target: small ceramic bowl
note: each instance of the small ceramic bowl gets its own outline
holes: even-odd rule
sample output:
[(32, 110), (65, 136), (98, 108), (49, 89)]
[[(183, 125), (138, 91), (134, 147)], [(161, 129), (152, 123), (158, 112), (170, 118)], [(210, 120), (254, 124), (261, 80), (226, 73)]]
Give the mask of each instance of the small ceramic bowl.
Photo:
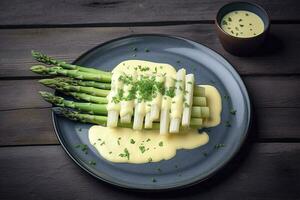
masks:
[[(217, 28), (217, 33), (221, 43), (226, 51), (232, 54), (239, 56), (243, 56), (250, 55), (257, 51), (258, 49), (263, 43), (265, 39), (268, 34), (270, 25), (270, 20), (268, 15), (266, 11), (260, 6), (256, 4), (245, 2), (233, 2), (223, 6), (218, 12), (215, 20), (215, 24)], [(264, 31), (256, 36), (252, 37), (246, 38), (235, 37), (225, 32), (221, 27), (221, 22), (223, 18), (226, 14), (236, 10), (243, 10), (252, 12), (259, 16), (262, 20), (264, 24)]]

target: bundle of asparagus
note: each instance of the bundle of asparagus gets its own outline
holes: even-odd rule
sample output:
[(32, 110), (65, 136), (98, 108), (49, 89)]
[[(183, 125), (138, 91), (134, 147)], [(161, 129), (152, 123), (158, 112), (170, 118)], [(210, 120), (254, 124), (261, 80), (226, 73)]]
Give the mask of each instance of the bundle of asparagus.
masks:
[[(36, 65), (31, 67), (31, 70), (36, 73), (45, 75), (56, 76), (56, 77), (39, 80), (41, 84), (59, 91), (67, 95), (74, 97), (75, 99), (84, 101), (86, 102), (79, 102), (67, 100), (61, 97), (52, 94), (48, 92), (40, 92), (41, 96), (47, 101), (59, 107), (54, 109), (54, 111), (72, 120), (76, 120), (85, 123), (85, 122), (96, 124), (107, 125), (108, 116), (107, 104), (109, 103), (107, 97), (112, 87), (111, 88), (112, 73), (103, 71), (93, 68), (89, 68), (71, 64), (54, 59), (39, 52), (32, 51), (32, 55), (36, 60), (45, 64), (50, 65), (49, 67), (42, 65)], [(182, 118), (182, 125), (187, 124), (192, 127), (201, 127), (203, 118), (209, 117), (209, 109), (207, 106), (204, 89), (198, 86), (194, 86), (193, 77), (194, 76), (188, 77), (187, 81), (192, 82), (193, 90), (192, 98), (186, 97), (191, 109), (183, 109), (183, 113), (188, 113), (184, 116), (191, 116)], [(122, 120), (116, 124), (119, 127), (132, 127), (134, 126), (132, 122), (122, 123)], [(149, 127), (156, 129), (160, 127), (159, 123), (155, 122)], [(176, 130), (178, 128), (176, 123), (173, 122), (172, 129)], [(175, 117), (170, 120), (179, 121)], [(192, 90), (191, 88), (187, 88), (187, 90)], [(151, 113), (149, 113), (149, 117), (151, 117)], [(165, 121), (161, 119), (161, 123)], [(157, 114), (152, 115), (157, 117)], [(165, 125), (163, 123), (161, 127)]]

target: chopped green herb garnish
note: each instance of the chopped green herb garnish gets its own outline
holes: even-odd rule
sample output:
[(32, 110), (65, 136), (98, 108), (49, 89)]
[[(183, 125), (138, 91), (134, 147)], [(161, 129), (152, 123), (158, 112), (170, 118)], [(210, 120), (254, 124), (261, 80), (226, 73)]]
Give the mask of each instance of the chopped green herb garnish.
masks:
[(244, 25), (242, 24), (238, 25), (241, 27), (244, 27)]
[(89, 164), (95, 166), (96, 165), (96, 161), (92, 160), (93, 161), (89, 161)]
[(93, 145), (96, 145), (96, 143), (93, 143)]
[(100, 144), (101, 146), (105, 144), (105, 142), (103, 142)]
[(239, 28), (237, 27), (234, 28), (238, 31), (239, 31)]
[(247, 13), (244, 14), (247, 16), (249, 16), (249, 14)]
[(143, 153), (146, 151), (145, 146), (139, 146), (139, 148), (142, 154)]
[(231, 109), (230, 112), (230, 114), (235, 115), (237, 111), (235, 109)]
[(220, 149), (219, 148), (225, 147), (225, 144), (217, 144), (213, 147), (216, 149)]
[(112, 154), (112, 151), (110, 151), (109, 154)]
[(163, 145), (163, 141), (160, 141), (159, 144), (160, 147), (164, 146)]
[(152, 140), (149, 138), (145, 141), (148, 142)]
[(239, 19), (239, 22), (243, 21), (241, 20), (243, 19)]
[(101, 141), (101, 138), (98, 138), (98, 141)]
[(127, 157), (127, 161), (128, 160), (130, 159), (130, 155), (128, 150), (126, 147), (124, 150), (124, 153), (119, 154), (120, 157)]
[(117, 139), (117, 144), (120, 145), (120, 141), (118, 140)]
[(189, 104), (185, 102), (184, 105), (185, 107), (189, 107)]
[(228, 25), (228, 24), (224, 19), (222, 22), (222, 25)]
[(83, 151), (86, 155), (88, 152), (88, 146), (85, 144), (79, 144), (75, 145), (75, 148), (80, 148), (82, 152)]
[(186, 82), (189, 84), (192, 84), (192, 82), (190, 81)]
[(152, 162), (152, 158), (150, 156), (148, 159), (148, 162)]
[(226, 127), (231, 127), (231, 123), (228, 121), (226, 121), (225, 124)]
[(230, 22), (233, 20), (229, 17), (228, 20)]
[(132, 138), (130, 141), (131, 144), (135, 144), (135, 142)]

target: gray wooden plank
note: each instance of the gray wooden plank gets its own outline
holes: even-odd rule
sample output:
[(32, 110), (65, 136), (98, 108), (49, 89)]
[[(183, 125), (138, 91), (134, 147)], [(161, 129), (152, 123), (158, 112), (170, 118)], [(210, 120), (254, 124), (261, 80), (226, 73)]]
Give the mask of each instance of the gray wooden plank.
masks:
[[(46, 108), (42, 109), (27, 109), (4, 111), (0, 111), (0, 146), (25, 145), (59, 144), (54, 132), (52, 122), (50, 108)], [(283, 139), (287, 140), (300, 139), (299, 131), (300, 129), (300, 108), (261, 108), (254, 111), (253, 119), (255, 123), (249, 135), (252, 141), (260, 141), (271, 140), (271, 141)]]
[(48, 144), (58, 144), (58, 141), (55, 135), (52, 123), (51, 112), (50, 108), (46, 108), (42, 109), (26, 109), (6, 111), (0, 111), (0, 146), (17, 145), (25, 145)]
[[(213, 20), (219, 8), (226, 3), (232, 2), (228, 0), (188, 0), (184, 1), (176, 0), (151, 0), (147, 1), (139, 0), (130, 1), (120, 0), (107, 0), (103, 1), (91, 0), (87, 1), (81, 0), (64, 1), (46, 0), (27, 0), (25, 4), (22, 0), (12, 0), (8, 1), (0, 1), (0, 25), (13, 25), (68, 24), (89, 24), (94, 23), (103, 25), (104, 24), (120, 23), (157, 22), (163, 21), (170, 22), (178, 21), (183, 22), (207, 20)], [(283, 1), (277, 0), (254, 0), (253, 2), (259, 3), (269, 11), (272, 20), (299, 20), (299, 2), (295, 0), (287, 0)]]
[(40, 84), (38, 84), (37, 80), (7, 80), (3, 81), (0, 81), (0, 91), (3, 92), (0, 101), (0, 110), (10, 110), (28, 108), (40, 108), (49, 107), (50, 105), (42, 99), (38, 92), (39, 91), (43, 90), (44, 91), (52, 91), (52, 89), (47, 88)]
[(116, 189), (93, 178), (78, 167), (69, 159), (60, 146), (37, 146), (1, 148), (0, 155), (0, 198), (4, 200), (15, 199), (62, 199), (66, 200), (81, 199), (157, 199), (236, 199), (243, 197), (250, 200), (258, 199), (263, 200), (299, 199), (300, 193), (299, 189), (300, 185), (299, 179), (300, 175), (300, 162), (299, 158), (300, 148), (300, 143), (256, 143), (245, 147), (232, 162), (208, 181), (188, 189), (164, 193), (139, 193)]
[(24, 29), (0, 29), (0, 41), (1, 45), (0, 52), (0, 78), (25, 77), (31, 77), (36, 75), (29, 71), (30, 66), (37, 63), (31, 57), (30, 52), (32, 49), (39, 50), (54, 57), (65, 60), (70, 62), (86, 51), (95, 46), (109, 40), (130, 34), (153, 33), (166, 34), (185, 37), (208, 46), (221, 54), (233, 64), (239, 73), (244, 75), (261, 74), (300, 74), (298, 49), (300, 48), (300, 24), (281, 25), (277, 24), (272, 26), (271, 31), (271, 36), (263, 49), (259, 55), (250, 57), (237, 57), (229, 54), (222, 48), (214, 29), (214, 25), (193, 25), (170, 26), (148, 27), (125, 27), (103, 28), (68, 28)]

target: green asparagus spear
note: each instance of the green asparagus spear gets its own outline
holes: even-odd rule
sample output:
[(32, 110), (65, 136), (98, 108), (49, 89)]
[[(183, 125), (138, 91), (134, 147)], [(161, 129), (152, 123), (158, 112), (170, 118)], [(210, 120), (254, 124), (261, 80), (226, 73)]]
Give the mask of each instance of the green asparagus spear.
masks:
[(105, 97), (109, 94), (109, 90), (105, 90), (91, 87), (79, 86), (70, 85), (70, 84), (64, 82), (60, 82), (55, 79), (43, 79), (38, 82), (44, 85), (60, 91), (75, 92), (80, 92), (89, 94), (94, 96)]
[[(86, 103), (76, 102), (68, 100), (66, 100), (62, 97), (56, 96), (51, 93), (41, 91), (40, 93), (45, 100), (57, 106), (64, 107), (74, 108), (79, 110), (93, 114), (107, 114), (106, 104), (90, 103)], [(191, 117), (195, 119), (203, 117), (207, 116), (206, 115), (204, 116), (202, 109), (206, 108), (209, 109), (206, 107), (201, 107), (193, 106), (192, 109), (192, 113)], [(81, 95), (85, 96), (83, 95), (86, 95), (82, 93)]]
[(106, 115), (107, 113), (106, 105), (105, 104), (101, 104), (85, 103), (77, 102), (66, 100), (64, 98), (53, 95), (52, 93), (40, 91), (41, 96), (48, 102), (53, 104), (57, 106), (64, 107), (72, 108), (85, 112), (92, 114), (101, 115), (101, 114)]
[(64, 69), (75, 70), (79, 70), (79, 71), (91, 73), (96, 74), (104, 74), (102, 73), (108, 74), (112, 74), (109, 72), (107, 72), (92, 68), (88, 67), (84, 67), (67, 63), (63, 61), (58, 60), (41, 53), (42, 52), (34, 51), (32, 49), (31, 53), (32, 55), (36, 60), (45, 64), (53, 65), (64, 68)]
[(71, 85), (80, 86), (92, 87), (101, 89), (110, 90), (111, 88), (111, 84), (109, 83), (104, 83), (93, 81), (87, 81), (74, 79), (67, 77), (57, 77), (52, 79), (56, 80), (55, 81), (59, 82), (63, 82), (67, 83)]
[[(85, 114), (65, 108), (57, 107), (52, 108), (52, 110), (57, 114), (62, 115), (72, 120), (81, 122), (86, 123), (98, 124), (99, 125), (106, 126), (107, 118), (106, 116), (95, 115), (89, 114)], [(196, 119), (192, 118), (191, 121), (191, 126), (195, 128), (200, 127), (201, 127), (202, 123), (202, 120), (200, 119)], [(124, 124), (118, 123), (118, 127), (123, 127), (132, 128), (132, 123), (126, 124)], [(159, 123), (153, 123), (152, 129), (159, 129)]]
[(47, 68), (46, 66), (40, 65), (36, 65), (31, 67), (31, 71), (32, 71), (39, 74), (46, 75), (61, 75), (77, 79), (92, 81), (96, 81), (110, 83), (111, 81), (111, 74), (99, 74), (83, 72), (78, 70), (72, 70), (64, 69), (60, 67), (51, 67)]
[(105, 97), (99, 97), (91, 95), (85, 93), (75, 92), (62, 92), (65, 94), (73, 97), (79, 100), (83, 100), (88, 102), (100, 104), (107, 104), (108, 102), (107, 98)]
[(79, 121), (85, 123), (89, 123), (101, 125), (105, 126), (106, 125), (107, 117), (105, 116), (95, 115), (79, 113), (79, 112), (64, 108), (58, 107), (53, 107), (52, 109), (56, 114), (65, 116), (65, 117), (75, 121)]

